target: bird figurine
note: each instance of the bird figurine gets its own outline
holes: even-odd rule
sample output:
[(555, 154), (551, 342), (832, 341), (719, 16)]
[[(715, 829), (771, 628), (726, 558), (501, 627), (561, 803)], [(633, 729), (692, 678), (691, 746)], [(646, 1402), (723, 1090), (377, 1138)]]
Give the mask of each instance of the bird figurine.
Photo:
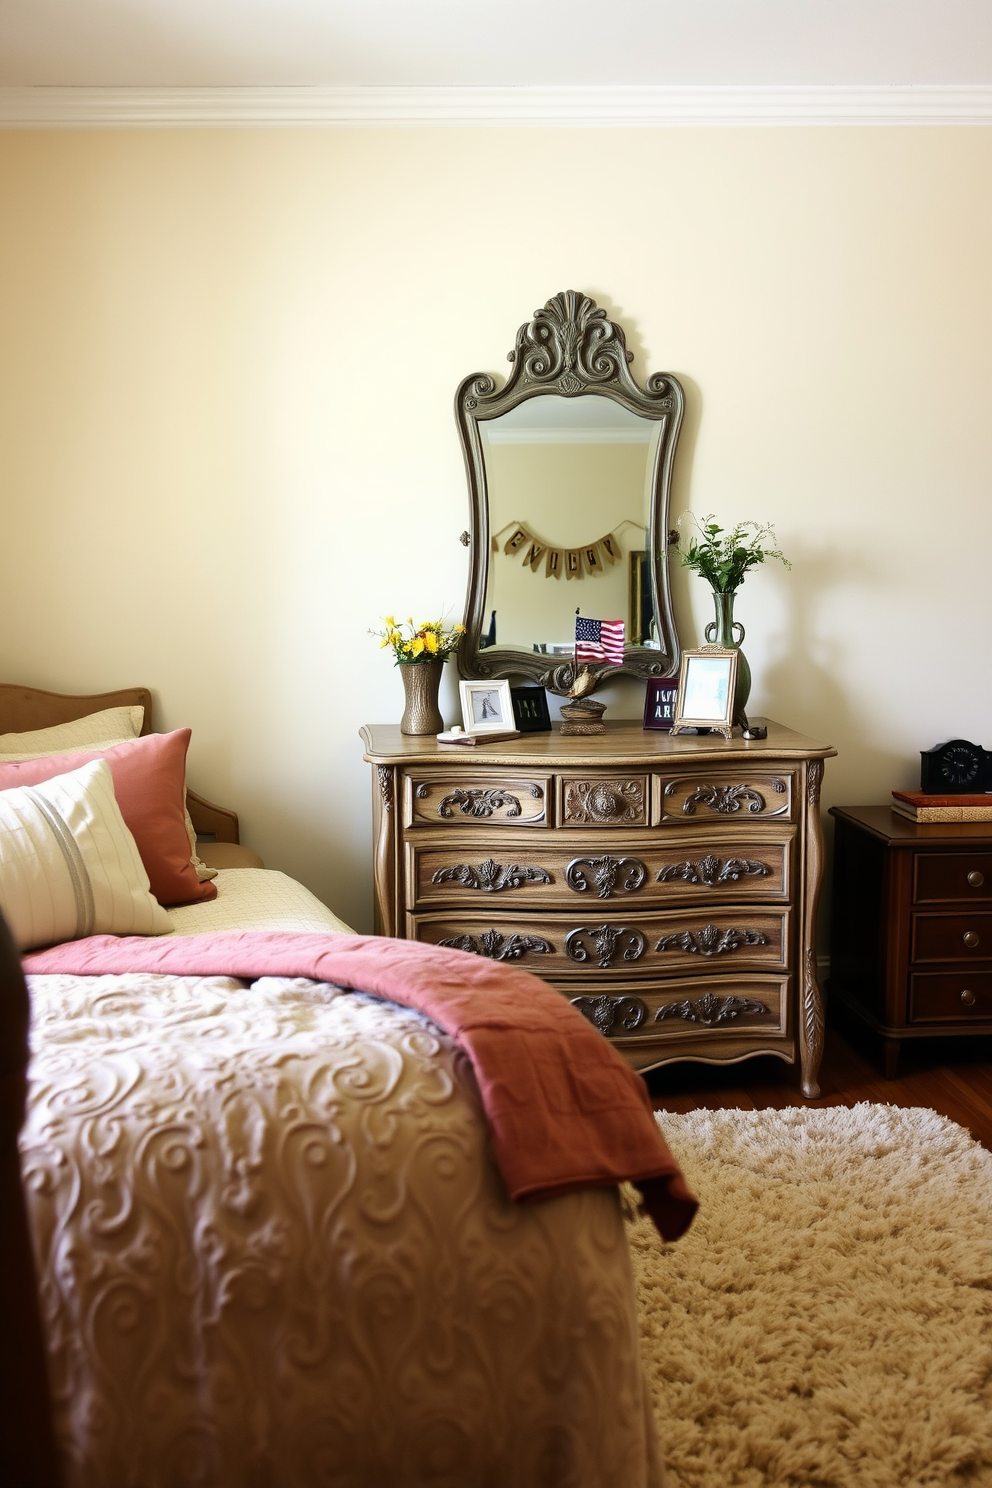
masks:
[(589, 696), (600, 680), (587, 666), (577, 674), (568, 692), (570, 702), (562, 706), (560, 730), (561, 735), (579, 735), (605, 733), (605, 724), (601, 718), (607, 706)]

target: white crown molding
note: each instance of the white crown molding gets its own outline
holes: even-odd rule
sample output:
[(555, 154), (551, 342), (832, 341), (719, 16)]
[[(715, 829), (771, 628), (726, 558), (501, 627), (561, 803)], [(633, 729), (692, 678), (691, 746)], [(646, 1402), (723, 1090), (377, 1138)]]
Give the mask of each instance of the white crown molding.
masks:
[(705, 126), (992, 126), (992, 85), (956, 86), (808, 86), (450, 87), (0, 87), (0, 128), (309, 126), (602, 127), (640, 128)]

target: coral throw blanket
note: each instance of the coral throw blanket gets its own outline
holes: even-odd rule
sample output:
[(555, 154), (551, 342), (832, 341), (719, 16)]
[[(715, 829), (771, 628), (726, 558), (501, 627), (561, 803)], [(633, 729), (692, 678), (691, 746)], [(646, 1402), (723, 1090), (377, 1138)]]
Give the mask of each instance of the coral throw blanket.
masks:
[(423, 1013), (457, 1041), (472, 1062), (492, 1134), (496, 1162), (512, 1199), (537, 1198), (629, 1180), (640, 1190), (644, 1205), (664, 1239), (675, 1239), (687, 1230), (698, 1205), (657, 1127), (644, 1084), (600, 1033), (554, 989), (527, 971), (455, 950), (388, 938), (275, 932), (228, 932), (170, 940), (100, 935), (24, 956), (25, 973), (84, 975), (156, 973), (184, 976), (230, 976), (251, 980), (264, 976), (304, 977), (370, 993)]

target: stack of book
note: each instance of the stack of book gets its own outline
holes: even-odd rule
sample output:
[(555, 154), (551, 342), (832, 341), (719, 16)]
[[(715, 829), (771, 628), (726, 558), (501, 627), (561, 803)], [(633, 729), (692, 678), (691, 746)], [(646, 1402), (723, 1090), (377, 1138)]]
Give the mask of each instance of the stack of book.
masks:
[(893, 791), (892, 810), (912, 821), (922, 823), (992, 822), (992, 793), (978, 794), (936, 795), (917, 791)]

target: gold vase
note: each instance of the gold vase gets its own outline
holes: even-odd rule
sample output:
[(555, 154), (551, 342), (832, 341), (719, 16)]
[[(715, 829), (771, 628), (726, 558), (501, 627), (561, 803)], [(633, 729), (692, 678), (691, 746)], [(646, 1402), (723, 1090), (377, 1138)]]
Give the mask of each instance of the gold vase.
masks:
[(416, 661), (399, 665), (405, 692), (405, 707), (400, 726), (401, 733), (408, 735), (435, 735), (443, 730), (444, 723), (438, 704), (439, 688), (445, 661), (435, 659), (427, 661)]

